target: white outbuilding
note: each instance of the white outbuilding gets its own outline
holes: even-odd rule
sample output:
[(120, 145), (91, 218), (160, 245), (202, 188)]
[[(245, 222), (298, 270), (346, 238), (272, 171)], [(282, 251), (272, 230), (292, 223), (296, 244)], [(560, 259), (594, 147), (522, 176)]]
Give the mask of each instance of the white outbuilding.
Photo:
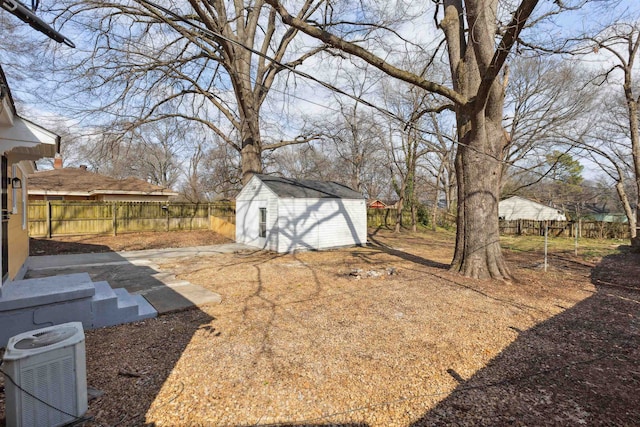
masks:
[(556, 221), (567, 221), (566, 216), (558, 209), (521, 197), (514, 196), (499, 202), (499, 218), (510, 221), (515, 220)]
[(236, 242), (281, 253), (285, 253), (300, 250), (317, 250), (340, 247), (363, 245), (367, 244), (367, 219), (366, 200), (360, 193), (340, 183), (309, 180), (299, 180), (256, 174), (245, 185), (236, 198)]

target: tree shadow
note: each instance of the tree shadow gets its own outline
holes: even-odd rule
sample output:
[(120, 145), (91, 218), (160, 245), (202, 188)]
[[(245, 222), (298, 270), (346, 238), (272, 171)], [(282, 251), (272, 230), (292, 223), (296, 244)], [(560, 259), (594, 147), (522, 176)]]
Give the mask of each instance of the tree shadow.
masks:
[(56, 254), (60, 255), (69, 254), (92, 253), (99, 253), (112, 252), (112, 250), (109, 246), (103, 245), (90, 244), (79, 242), (67, 242), (42, 238), (29, 238), (29, 248), (30, 256), (37, 256), (45, 254)]
[(393, 256), (403, 259), (403, 260), (429, 267), (439, 269), (448, 270), (450, 266), (446, 264), (432, 260), (427, 259), (402, 250), (396, 249), (388, 245), (376, 238), (376, 232), (372, 233), (369, 233), (368, 237), (369, 243), (369, 247)]
[(519, 333), (519, 337), (484, 368), (468, 379), (461, 378), (452, 368), (449, 374), (461, 384), (434, 408), (412, 424), (412, 426), (483, 425), (640, 425), (640, 408), (637, 403), (640, 386), (640, 372), (638, 365), (640, 354), (640, 255), (622, 254), (607, 257), (591, 272), (591, 281), (596, 287), (594, 294), (558, 315), (526, 331), (514, 330)]
[[(98, 259), (98, 263), (82, 265), (63, 265), (67, 257), (60, 257), (61, 264), (27, 271), (26, 278), (42, 278), (83, 272), (88, 273), (93, 282), (107, 281), (113, 289), (126, 288), (130, 293), (142, 295), (160, 312), (158, 317), (120, 325), (89, 330), (85, 328), (86, 369), (90, 400), (85, 418), (92, 419), (81, 424), (85, 426), (122, 425), (144, 425), (148, 412), (195, 334), (204, 334), (214, 342), (221, 334), (213, 326), (214, 317), (201, 310), (195, 305), (193, 294), (184, 291), (185, 286), (172, 287), (164, 278), (167, 273), (156, 269), (153, 264), (149, 265), (134, 263), (117, 252), (106, 252), (90, 259)], [(4, 406), (0, 405), (0, 426), (6, 425)], [(4, 380), (0, 374), (0, 401), (4, 400)], [(75, 255), (73, 260), (89, 260), (88, 255)], [(99, 391), (97, 397), (91, 398), (95, 390)], [(171, 316), (161, 315), (172, 312)], [(50, 257), (34, 257), (44, 259)]]

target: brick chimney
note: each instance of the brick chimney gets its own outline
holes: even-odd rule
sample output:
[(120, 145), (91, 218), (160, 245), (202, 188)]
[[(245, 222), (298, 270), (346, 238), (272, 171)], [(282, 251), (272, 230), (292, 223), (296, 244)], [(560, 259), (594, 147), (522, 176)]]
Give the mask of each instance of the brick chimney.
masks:
[(62, 169), (63, 167), (63, 160), (61, 155), (59, 154), (61, 153), (56, 153), (54, 159), (54, 169)]

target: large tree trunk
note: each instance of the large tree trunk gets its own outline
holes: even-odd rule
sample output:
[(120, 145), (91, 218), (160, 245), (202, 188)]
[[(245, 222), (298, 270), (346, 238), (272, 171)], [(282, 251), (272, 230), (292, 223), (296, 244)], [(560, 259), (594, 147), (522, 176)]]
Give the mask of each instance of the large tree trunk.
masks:
[(501, 164), (501, 148), (505, 143), (501, 123), (490, 121), (482, 111), (475, 114), (467, 131), (460, 135), (460, 144), (456, 163), (459, 193), (458, 202), (458, 224), (455, 254), (451, 269), (470, 277), (479, 278), (510, 279), (510, 273), (501, 251), (499, 229), (498, 211)]
[(637, 219), (633, 212), (632, 208), (626, 193), (624, 189), (624, 181), (618, 181), (616, 185), (616, 190), (621, 201), (624, 209), (624, 211), (628, 220), (628, 224), (630, 235), (632, 241), (637, 238)]
[[(442, 0), (444, 16), (439, 25), (445, 35), (453, 86), (453, 90), (396, 67), (358, 45), (349, 42), (302, 20), (293, 18), (277, 0), (264, 0), (277, 9), (284, 22), (295, 27), (335, 48), (357, 56), (390, 75), (447, 98), (455, 105), (458, 124), (459, 145), (456, 163), (459, 189), (458, 196), (458, 233), (452, 269), (473, 277), (509, 278), (509, 273), (502, 255), (499, 242), (497, 207), (498, 203), (502, 153), (506, 143), (502, 127), (504, 99), (504, 81), (499, 74), (512, 48), (539, 0), (522, 0), (516, 3), (508, 25), (498, 29), (498, 22), (507, 16), (498, 16), (499, 0)], [(503, 33), (500, 42), (496, 45), (497, 33)]]
[(255, 173), (262, 173), (262, 147), (259, 123), (259, 116), (258, 111), (252, 104), (250, 98), (244, 98), (244, 104), (240, 105), (241, 111), (241, 125), (240, 130), (241, 144), (241, 163), (242, 181), (243, 185), (247, 183)]
[(635, 175), (635, 183), (637, 198), (637, 206), (636, 211), (635, 224), (629, 224), (635, 228), (631, 233), (631, 250), (636, 253), (640, 253), (640, 237), (637, 232), (637, 225), (640, 224), (640, 131), (638, 121), (639, 116), (638, 105), (632, 91), (631, 78), (630, 74), (631, 70), (625, 70), (625, 94), (627, 101), (627, 106), (628, 110), (633, 162)]

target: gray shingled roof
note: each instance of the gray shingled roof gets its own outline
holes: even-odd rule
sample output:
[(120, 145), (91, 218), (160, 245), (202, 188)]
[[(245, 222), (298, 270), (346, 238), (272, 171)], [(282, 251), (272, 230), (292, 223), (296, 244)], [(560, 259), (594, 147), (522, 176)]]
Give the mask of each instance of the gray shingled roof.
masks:
[(295, 198), (332, 198), (355, 199), (364, 199), (363, 195), (356, 191), (344, 185), (331, 181), (297, 180), (259, 174), (255, 175), (269, 188), (280, 197)]

